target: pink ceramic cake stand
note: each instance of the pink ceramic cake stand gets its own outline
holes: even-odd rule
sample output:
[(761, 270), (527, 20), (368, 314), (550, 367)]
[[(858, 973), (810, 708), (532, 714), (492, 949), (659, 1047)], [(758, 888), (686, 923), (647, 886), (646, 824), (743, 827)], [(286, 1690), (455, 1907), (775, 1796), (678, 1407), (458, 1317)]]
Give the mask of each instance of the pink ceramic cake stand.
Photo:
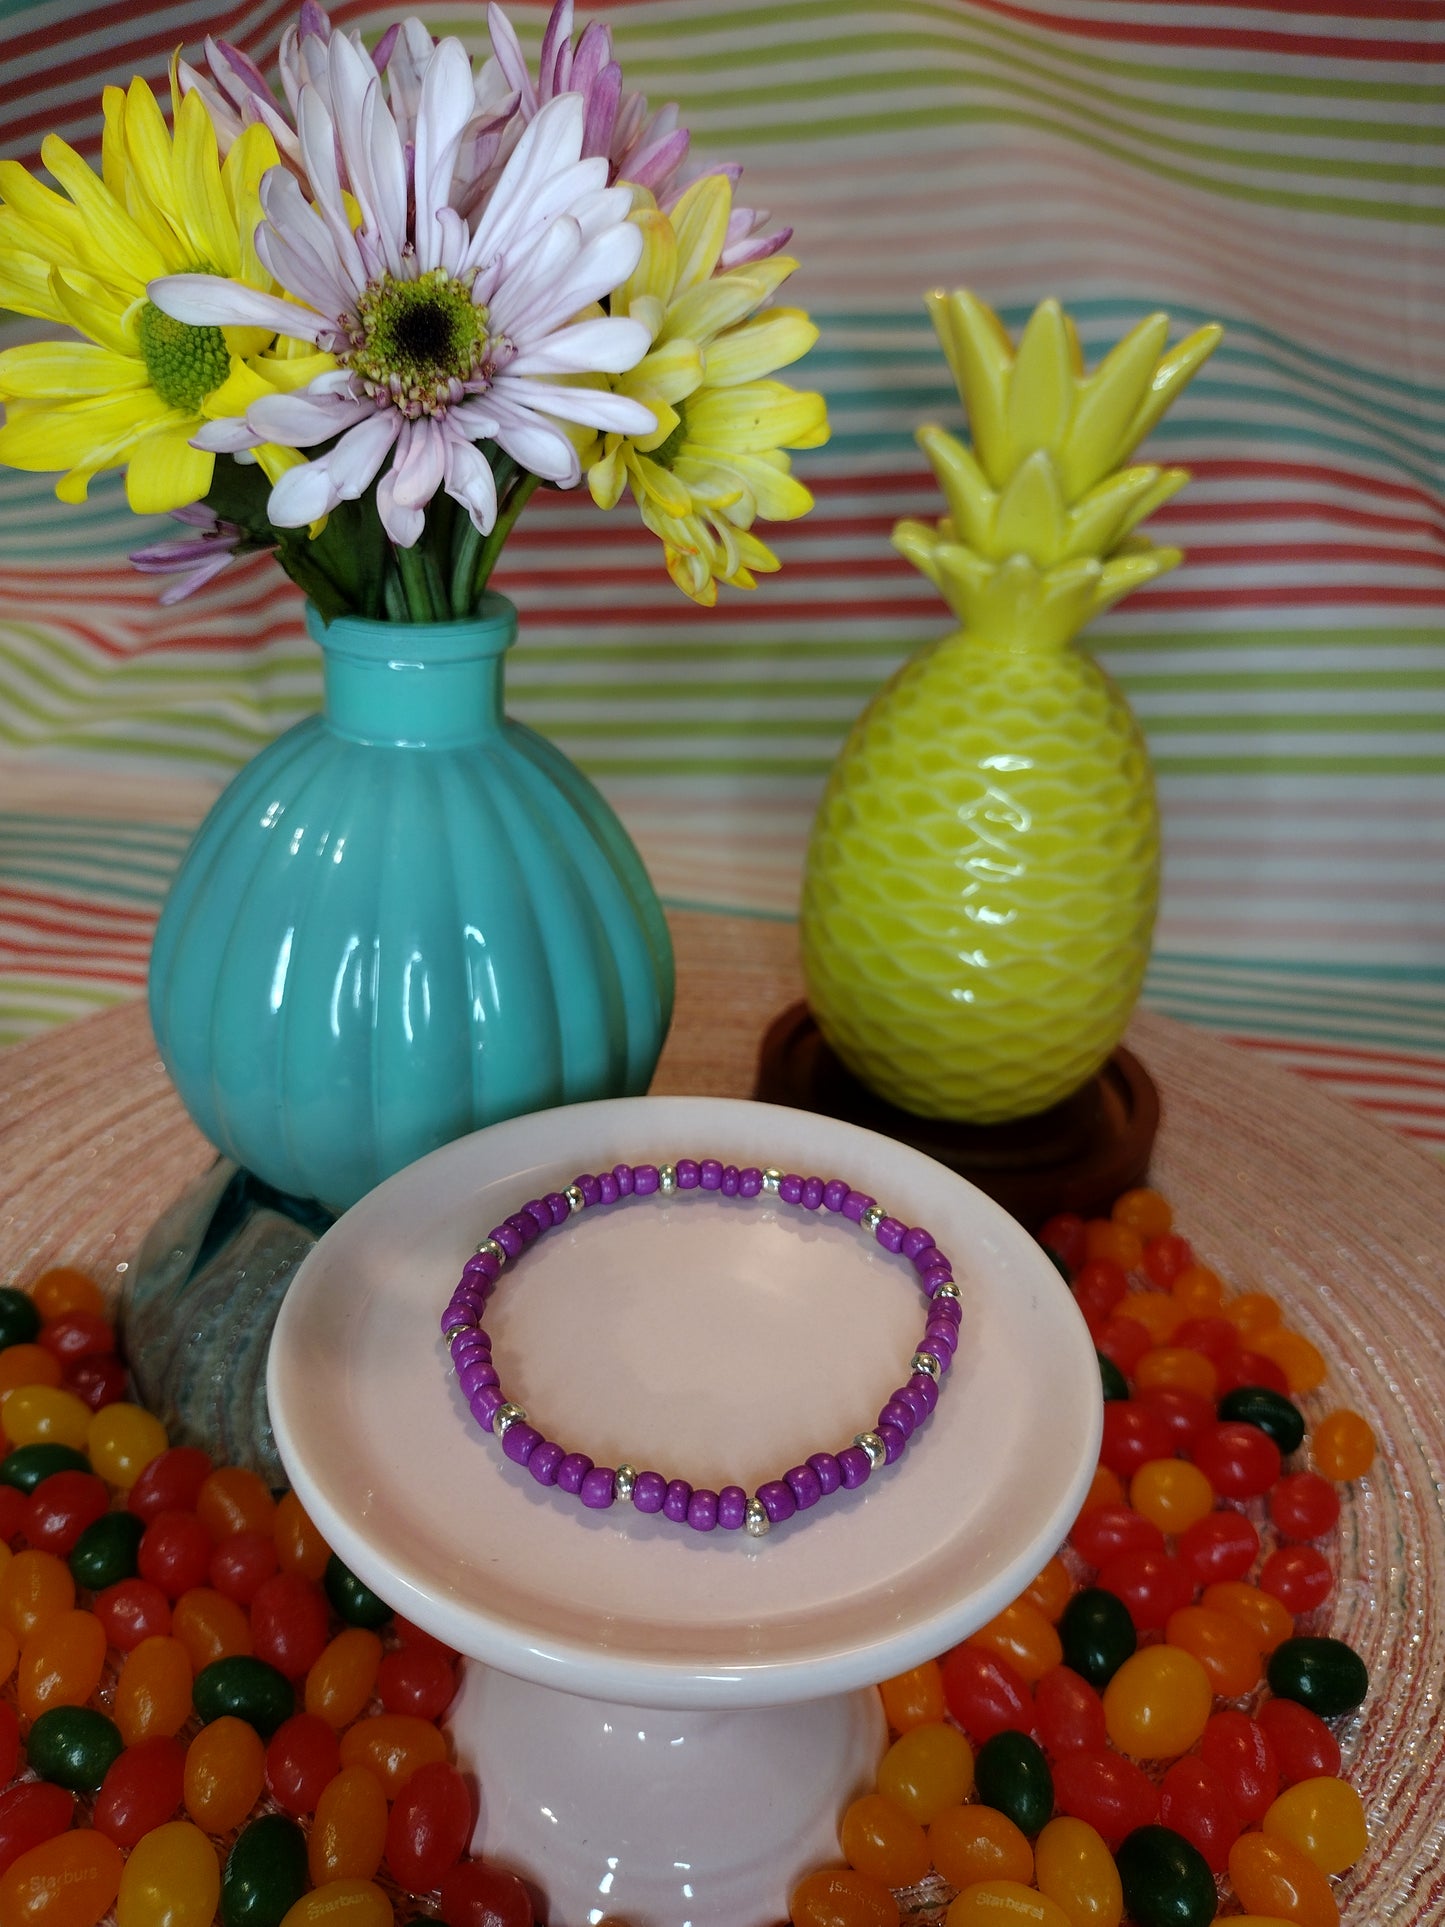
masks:
[[(730, 1099), (657, 1097), (596, 1103), (512, 1120), (440, 1149), (363, 1198), (321, 1241), (292, 1284), (270, 1352), (269, 1399), (278, 1448), (302, 1502), (342, 1559), (399, 1612), (470, 1657), (449, 1719), (458, 1757), (481, 1787), (475, 1848), (526, 1878), (550, 1927), (589, 1927), (609, 1916), (643, 1927), (757, 1927), (785, 1916), (790, 1887), (806, 1869), (836, 1860), (840, 1810), (869, 1783), (886, 1738), (874, 1684), (949, 1647), (1014, 1598), (1061, 1542), (1093, 1472), (1102, 1420), (1097, 1365), (1086, 1329), (1051, 1263), (1013, 1221), (974, 1188), (914, 1150), (826, 1117)], [(583, 1171), (704, 1156), (847, 1179), (910, 1224), (925, 1224), (954, 1262), (964, 1301), (960, 1351), (937, 1410), (898, 1465), (756, 1540), (738, 1532), (701, 1535), (622, 1506), (594, 1514), (507, 1461), (466, 1411), (437, 1324), (465, 1260), (497, 1220)], [(840, 1217), (693, 1191), (585, 1212), (543, 1237), (503, 1279), (487, 1315), (504, 1387), (546, 1433), (608, 1465), (623, 1461), (716, 1488), (731, 1480), (750, 1489), (814, 1452), (848, 1445), (905, 1376), (924, 1304), (911, 1267)]]

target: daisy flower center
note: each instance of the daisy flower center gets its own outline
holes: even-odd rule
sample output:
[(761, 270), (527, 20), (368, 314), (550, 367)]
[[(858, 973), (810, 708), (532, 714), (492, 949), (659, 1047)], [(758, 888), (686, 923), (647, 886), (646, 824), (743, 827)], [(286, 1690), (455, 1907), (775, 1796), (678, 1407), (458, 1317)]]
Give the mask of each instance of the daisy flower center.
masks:
[(146, 299), (137, 318), (137, 334), (141, 357), (153, 389), (167, 405), (187, 414), (196, 414), (206, 397), (225, 382), (230, 372), (230, 354), (220, 327), (185, 323), (168, 316)]
[(443, 269), (434, 269), (413, 280), (399, 280), (388, 275), (368, 286), (359, 297), (348, 346), (338, 351), (338, 360), (351, 370), (370, 398), (391, 401), (410, 417), (438, 414), (464, 397), (467, 384), (486, 371), (489, 348), (486, 310), (473, 303), (469, 280), (455, 279)]

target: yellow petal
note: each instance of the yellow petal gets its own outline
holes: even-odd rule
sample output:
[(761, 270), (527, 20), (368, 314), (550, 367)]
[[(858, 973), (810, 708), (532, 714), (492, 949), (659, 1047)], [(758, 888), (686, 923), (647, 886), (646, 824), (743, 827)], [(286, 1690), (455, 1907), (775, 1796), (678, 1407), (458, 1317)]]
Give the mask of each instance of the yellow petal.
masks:
[(615, 507), (620, 498), (627, 476), (623, 460), (621, 437), (610, 436), (606, 438), (610, 445), (604, 455), (587, 469), (586, 476), (589, 490), (596, 505), (605, 511)]
[(173, 271), (197, 265), (199, 257), (187, 247), (177, 228), (178, 197), (170, 135), (160, 110), (144, 81), (133, 79), (116, 117), (117, 131), (122, 142), (123, 174), (121, 191), (114, 196)]
[[(269, 443), (259, 445), (250, 452), (273, 486), (289, 469), (301, 465), (310, 458), (309, 453), (288, 447)], [(310, 525), (313, 539), (324, 525), (324, 517), (322, 522)]]
[(708, 175), (697, 179), (681, 196), (669, 215), (677, 240), (676, 288), (680, 291), (691, 289), (712, 276), (725, 243), (731, 210), (731, 184), (724, 175)]
[(696, 343), (684, 338), (654, 348), (627, 378), (625, 391), (653, 407), (659, 400), (671, 404), (687, 398), (700, 386), (704, 378), (704, 363), (702, 353)]
[(42, 144), (43, 163), (69, 194), (82, 220), (86, 242), (83, 264), (103, 278), (114, 282), (121, 277), (139, 288), (169, 271), (170, 265), (111, 196), (73, 148), (52, 134)]
[(63, 401), (85, 395), (100, 395), (150, 386), (145, 366), (138, 358), (123, 356), (89, 343), (44, 342), (24, 345), (0, 353), (0, 396)]
[(658, 312), (665, 308), (674, 291), (678, 257), (677, 240), (671, 221), (654, 207), (632, 214), (631, 223), (642, 234), (643, 246), (637, 266), (610, 298), (611, 314), (641, 319), (635, 304), (645, 299), (659, 304)]
[(51, 292), (61, 319), (115, 354), (136, 357), (139, 351), (135, 322), (140, 304), (132, 302), (122, 306), (120, 296), (91, 278), (67, 275), (57, 268), (50, 275)]
[(709, 386), (727, 386), (755, 380), (799, 359), (818, 339), (818, 329), (803, 311), (796, 309), (773, 309), (748, 319), (710, 341), (706, 351), (706, 372)]
[(84, 400), (69, 404), (19, 403), (8, 409), (5, 422), (0, 425), (0, 463), (34, 472), (58, 471), (93, 461), (94, 468), (107, 465), (132, 439), (171, 413), (148, 386), (139, 390)]
[(749, 521), (757, 514), (756, 504), (736, 466), (732, 461), (711, 460), (685, 453), (677, 459), (676, 472), (693, 503), (712, 509), (740, 508), (742, 521)]
[(797, 263), (785, 257), (775, 257), (771, 260), (723, 273), (679, 295), (671, 305), (657, 338), (664, 341), (687, 336), (705, 345), (759, 308)]
[[(182, 235), (198, 252), (199, 259), (219, 274), (230, 279), (239, 273), (242, 259), (234, 218), (221, 186), (216, 134), (200, 94), (194, 91), (183, 99), (176, 125), (173, 170), (177, 207), (166, 210), (179, 223)], [(137, 80), (132, 83), (132, 93), (145, 84)]]
[(239, 241), (239, 264), (236, 273), (245, 284), (270, 292), (276, 285), (254, 249), (255, 234), (261, 219), (259, 187), (266, 172), (280, 161), (273, 137), (264, 126), (257, 124), (245, 130), (233, 144), (221, 167), (221, 185)]
[(5, 203), (0, 218), (0, 235), (6, 248), (32, 254), (50, 262), (79, 266), (86, 243), (84, 226), (72, 204), (37, 182), (15, 161), (0, 160), (0, 199)]
[(103, 91), (102, 179), (108, 191), (119, 204), (124, 205), (126, 196), (125, 119), (125, 93), (119, 86), (107, 85)]
[(706, 390), (688, 406), (688, 441), (754, 453), (767, 448), (817, 446), (820, 433), (826, 436), (826, 408), (821, 395), (806, 391), (796, 391), (778, 382), (758, 382), (719, 391)]
[(10, 249), (5, 244), (4, 236), (0, 233), (0, 306), (16, 313), (50, 321), (65, 321), (67, 317), (57, 301), (51, 285), (51, 270), (48, 262), (35, 255)]
[(159, 514), (199, 501), (210, 488), (214, 470), (215, 455), (189, 447), (189, 424), (162, 428), (142, 438), (131, 453), (126, 476), (127, 499), (132, 510), (139, 514)]
[(645, 499), (664, 513), (676, 516), (686, 515), (692, 509), (692, 500), (687, 488), (672, 472), (642, 455), (634, 453), (627, 465), (634, 493), (640, 503)]

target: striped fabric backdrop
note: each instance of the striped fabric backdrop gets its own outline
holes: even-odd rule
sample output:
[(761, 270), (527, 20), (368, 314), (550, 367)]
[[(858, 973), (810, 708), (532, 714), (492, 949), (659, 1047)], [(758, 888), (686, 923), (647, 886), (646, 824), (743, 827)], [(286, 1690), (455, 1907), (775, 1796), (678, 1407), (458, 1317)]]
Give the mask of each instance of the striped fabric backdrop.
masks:
[[(929, 286), (973, 286), (1015, 325), (1049, 292), (1073, 310), (1091, 359), (1148, 310), (1226, 323), (1226, 341), (1149, 444), (1151, 457), (1191, 466), (1196, 480), (1151, 526), (1187, 549), (1187, 564), (1097, 623), (1090, 641), (1132, 698), (1151, 741), (1166, 819), (1166, 892), (1148, 998), (1157, 1007), (1242, 1038), (1445, 1151), (1445, 288), (1445, 8), (1435, 0), (1050, 1), (1033, 7), (987, 0), (601, 0), (630, 84), (681, 103), (699, 154), (745, 161), (747, 198), (794, 225), (802, 266), (787, 295), (814, 311), (823, 339), (794, 377), (828, 393), (834, 437), (797, 464), (818, 498), (812, 516), (776, 532), (784, 572), (704, 613), (679, 598), (626, 506), (604, 518), (582, 498), (532, 503), (496, 579), (524, 613), (510, 676), (512, 707), (587, 767), (622, 809), (668, 901), (790, 916), (809, 819), (823, 775), (853, 716), (907, 651), (948, 624), (935, 594), (887, 545), (896, 518), (941, 512), (912, 431), (959, 411), (920, 299)], [(204, 798), (263, 742), (315, 706), (320, 678), (292, 590), (262, 558), (241, 564), (197, 600), (163, 611), (124, 554), (150, 536), (110, 477), (80, 510), (56, 504), (42, 477), (0, 475), (0, 1039), (139, 991), (157, 902)], [(0, 151), (31, 163), (50, 128), (95, 155), (100, 86), (139, 71), (159, 84), (172, 48), (217, 26), (267, 66), (292, 7), (1, 2)], [(485, 44), (480, 5), (427, 8), (430, 26)], [(332, 17), (373, 34), (390, 10), (342, 3)], [(533, 46), (547, 9), (516, 0), (508, 12)]]

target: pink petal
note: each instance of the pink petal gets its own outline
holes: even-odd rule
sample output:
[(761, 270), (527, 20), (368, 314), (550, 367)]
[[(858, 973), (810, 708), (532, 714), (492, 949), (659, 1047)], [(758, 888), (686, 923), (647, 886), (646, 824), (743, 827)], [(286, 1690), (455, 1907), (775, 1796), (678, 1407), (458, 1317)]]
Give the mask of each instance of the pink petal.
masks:
[(273, 170), (263, 187), (262, 200), (268, 217), (256, 233), (256, 247), (259, 258), (282, 287), (333, 325), (351, 309), (356, 289), (346, 281), (328, 228), (305, 199), (295, 178), (282, 170)]
[(534, 381), (526, 377), (514, 377), (508, 372), (499, 375), (487, 392), (487, 399), (499, 412), (504, 405), (536, 411), (606, 430), (632, 435), (655, 433), (657, 419), (643, 403), (607, 390)]
[(520, 351), (508, 364), (505, 372), (510, 376), (596, 372), (620, 373), (635, 366), (648, 351), (651, 339), (647, 329), (637, 322), (620, 317), (590, 319), (553, 332)]
[(335, 130), (330, 113), (319, 90), (309, 83), (301, 92), (298, 117), (302, 151), (317, 211), (326, 223), (344, 276), (358, 289), (365, 284), (365, 276), (356, 242), (345, 209), (337, 160)]
[(218, 276), (189, 274), (161, 277), (148, 285), (148, 297), (165, 313), (194, 325), (262, 327), (290, 336), (316, 341), (322, 325), (307, 310)]
[(467, 509), (470, 518), (480, 533), (487, 534), (495, 524), (497, 505), (494, 476), (486, 459), (472, 443), (449, 435), (445, 445), (446, 466), (445, 487), (448, 495)]
[[(583, 107), (577, 96), (565, 95), (545, 105), (525, 129), (483, 213), (469, 253), (468, 266), (486, 262), (501, 254), (517, 237), (560, 210), (579, 192), (604, 183), (593, 181), (594, 162), (580, 164), (589, 170), (585, 182), (573, 187), (567, 177), (580, 160)], [(557, 192), (559, 175), (566, 184), (560, 199)]]
[(572, 61), (571, 37), (573, 22), (573, 0), (556, 0), (544, 32), (539, 59), (539, 90), (542, 98), (549, 99), (569, 89)]
[(415, 203), (415, 241), (418, 264), (424, 273), (439, 265), (441, 239), (436, 222), (437, 211), (449, 203), (453, 171), (461, 136), (474, 106), (474, 87), (470, 63), (459, 41), (448, 38), (436, 48), (423, 80), (421, 101), (416, 120)]
[(269, 519), (278, 527), (301, 527), (329, 512), (339, 501), (358, 499), (369, 486), (396, 437), (402, 420), (394, 410), (387, 410), (352, 428), (328, 454), (287, 471), (272, 489), (268, 505)]
[(374, 402), (337, 395), (313, 395), (302, 389), (296, 393), (265, 396), (251, 404), (246, 417), (248, 426), (264, 439), (292, 447), (312, 446), (362, 422), (377, 412)]
[(232, 454), (258, 447), (265, 438), (251, 430), (242, 417), (227, 417), (202, 424), (196, 434), (189, 438), (191, 446), (207, 452)]
[(574, 486), (580, 478), (580, 465), (576, 450), (563, 432), (550, 426), (527, 407), (516, 407), (494, 387), (487, 395), (497, 421), (495, 441), (523, 469), (564, 486)]
[(511, 88), (517, 91), (522, 111), (529, 120), (536, 114), (538, 102), (524, 55), (510, 22), (500, 6), (493, 1), (487, 12), (488, 28), (494, 54)]
[(445, 470), (445, 432), (439, 423), (424, 417), (414, 422), (407, 423), (400, 436), (390, 472), (396, 501), (404, 508), (425, 508), (443, 481)]

